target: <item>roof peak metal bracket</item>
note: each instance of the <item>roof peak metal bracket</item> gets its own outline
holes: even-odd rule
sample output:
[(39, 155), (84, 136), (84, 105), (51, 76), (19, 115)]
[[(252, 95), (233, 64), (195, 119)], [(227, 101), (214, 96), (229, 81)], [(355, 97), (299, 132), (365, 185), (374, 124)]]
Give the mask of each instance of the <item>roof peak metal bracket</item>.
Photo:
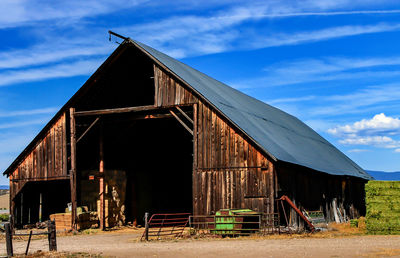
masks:
[[(129, 37), (125, 37), (121, 35), (110, 30), (108, 31), (109, 37), (109, 41), (111, 42), (112, 35), (122, 39), (125, 41), (129, 41), (130, 39)], [(120, 44), (122, 44), (116, 41), (115, 42), (115, 43)]]

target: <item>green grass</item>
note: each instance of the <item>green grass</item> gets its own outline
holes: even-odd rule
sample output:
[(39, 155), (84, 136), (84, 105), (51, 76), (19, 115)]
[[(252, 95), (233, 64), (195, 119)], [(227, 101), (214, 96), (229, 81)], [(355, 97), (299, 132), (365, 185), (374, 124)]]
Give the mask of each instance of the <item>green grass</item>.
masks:
[(369, 234), (400, 234), (400, 181), (369, 181), (366, 185), (365, 189), (366, 193), (366, 205), (367, 209), (366, 216), (366, 229)]
[(9, 221), (9, 214), (0, 214), (0, 221), (2, 222)]

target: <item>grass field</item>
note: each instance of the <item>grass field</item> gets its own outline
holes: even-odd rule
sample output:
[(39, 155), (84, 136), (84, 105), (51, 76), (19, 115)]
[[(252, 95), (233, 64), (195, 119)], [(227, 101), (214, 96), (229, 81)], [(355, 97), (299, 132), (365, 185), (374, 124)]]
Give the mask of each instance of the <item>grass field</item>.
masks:
[(366, 229), (369, 234), (400, 234), (400, 181), (369, 181), (366, 185), (365, 189), (366, 193), (366, 206), (367, 210), (366, 217)]

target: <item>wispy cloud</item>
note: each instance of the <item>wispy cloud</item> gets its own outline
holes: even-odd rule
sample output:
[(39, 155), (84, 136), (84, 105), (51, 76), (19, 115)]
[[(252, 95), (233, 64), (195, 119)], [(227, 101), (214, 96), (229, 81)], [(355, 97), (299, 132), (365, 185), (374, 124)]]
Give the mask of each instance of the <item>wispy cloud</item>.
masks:
[(103, 60), (101, 59), (89, 59), (85, 61), (79, 61), (73, 62), (66, 64), (59, 64), (59, 65), (35, 68), (17, 71), (10, 71), (0, 72), (0, 86), (2, 86), (19, 83), (26, 82), (38, 81), (48, 79), (68, 77), (76, 76), (81, 75), (87, 75), (93, 73)]
[(313, 100), (317, 98), (317, 97), (312, 95), (310, 96), (295, 97), (291, 98), (282, 98), (267, 100), (265, 102), (272, 105), (272, 104), (285, 103), (297, 102), (301, 102)]
[(264, 14), (257, 16), (260, 18), (288, 18), (292, 17), (313, 16), (328, 16), (349, 15), (359, 15), (380, 14), (396, 14), (400, 13), (400, 10), (358, 10), (354, 11), (341, 11), (319, 12), (302, 12), (284, 13)]
[(382, 24), (368, 25), (355, 25), (347, 26), (335, 27), (319, 30), (310, 31), (287, 34), (275, 35), (257, 39), (250, 43), (250, 48), (257, 48), (274, 47), (288, 45), (295, 45), (304, 43), (320, 41), (351, 36), (383, 32), (394, 31), (400, 29), (400, 24), (390, 24), (380, 23)]
[(360, 136), (352, 136), (352, 137), (340, 140), (338, 141), (341, 143), (347, 145), (366, 145), (385, 148), (396, 148), (400, 147), (400, 141), (395, 140), (390, 137), (384, 136), (368, 136), (364, 137)]
[(0, 28), (5, 28), (30, 25), (35, 22), (62, 19), (66, 21), (76, 20), (84, 17), (88, 17), (113, 12), (122, 9), (133, 7), (146, 2), (146, 0), (132, 0), (128, 1), (110, 0), (90, 0), (82, 1), (78, 0), (60, 1), (52, 1), (51, 4), (49, 2), (37, 0), (2, 0), (2, 7), (0, 10)]
[(368, 152), (371, 150), (363, 149), (352, 149), (347, 151), (350, 153), (357, 153)]
[(60, 61), (73, 60), (74, 58), (83, 57), (100, 56), (111, 52), (111, 51), (115, 46), (111, 44), (91, 45), (73, 44), (54, 47), (49, 49), (50, 43), (46, 42), (29, 48), (22, 49), (4, 52), (0, 52), (0, 69), (21, 68), (25, 67), (42, 65)]
[(364, 112), (370, 108), (373, 110), (379, 109), (381, 104), (389, 105), (390, 103), (399, 104), (400, 97), (399, 84), (390, 84), (386, 85), (369, 86), (353, 92), (348, 94), (325, 96), (321, 96), (321, 101), (325, 101), (326, 104), (310, 112), (311, 115), (320, 115), (343, 114), (354, 114)]
[[(179, 53), (178, 58), (236, 50), (243, 50), (301, 44), (332, 39), (367, 34), (400, 30), (400, 24), (381, 23), (366, 25), (352, 25), (332, 27), (316, 30), (294, 31), (287, 33), (274, 31), (261, 21), (268, 18), (281, 17), (328, 15), (395, 13), (400, 13), (400, 10), (378, 10), (327, 12), (306, 12), (299, 6), (293, 6), (274, 2), (274, 4), (258, 4), (236, 7), (206, 15), (200, 15), (176, 16), (153, 22), (113, 28), (125, 35), (135, 35), (135, 38), (170, 54)], [(248, 22), (258, 22), (259, 26), (256, 33), (241, 26)]]
[(43, 114), (49, 114), (54, 113), (59, 109), (55, 107), (50, 107), (48, 108), (35, 109), (27, 110), (10, 111), (6, 111), (0, 112), (0, 118), (8, 117), (27, 116)]
[(44, 124), (48, 119), (36, 119), (32, 120), (29, 120), (20, 122), (16, 122), (2, 123), (0, 125), (0, 129), (5, 129), (14, 128), (23, 127), (27, 126), (32, 125)]
[(400, 57), (395, 56), (391, 57), (368, 57), (360, 58), (338, 57), (323, 57), (316, 59), (309, 59), (289, 61), (283, 61), (279, 63), (269, 65), (263, 69), (265, 75), (260, 77), (232, 83), (238, 88), (252, 88), (269, 87), (314, 82), (345, 80), (354, 80), (362, 78), (386, 78), (398, 76), (400, 75), (399, 69), (396, 68), (400, 65)]

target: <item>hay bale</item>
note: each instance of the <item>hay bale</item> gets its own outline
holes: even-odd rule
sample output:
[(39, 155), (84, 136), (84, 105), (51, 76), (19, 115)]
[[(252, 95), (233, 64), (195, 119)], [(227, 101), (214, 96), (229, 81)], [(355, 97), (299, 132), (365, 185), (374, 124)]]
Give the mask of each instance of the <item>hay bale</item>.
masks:
[(367, 209), (366, 218), (366, 228), (368, 233), (373, 234), (400, 234), (400, 181), (369, 181), (366, 185), (365, 189), (366, 193), (366, 205)]

